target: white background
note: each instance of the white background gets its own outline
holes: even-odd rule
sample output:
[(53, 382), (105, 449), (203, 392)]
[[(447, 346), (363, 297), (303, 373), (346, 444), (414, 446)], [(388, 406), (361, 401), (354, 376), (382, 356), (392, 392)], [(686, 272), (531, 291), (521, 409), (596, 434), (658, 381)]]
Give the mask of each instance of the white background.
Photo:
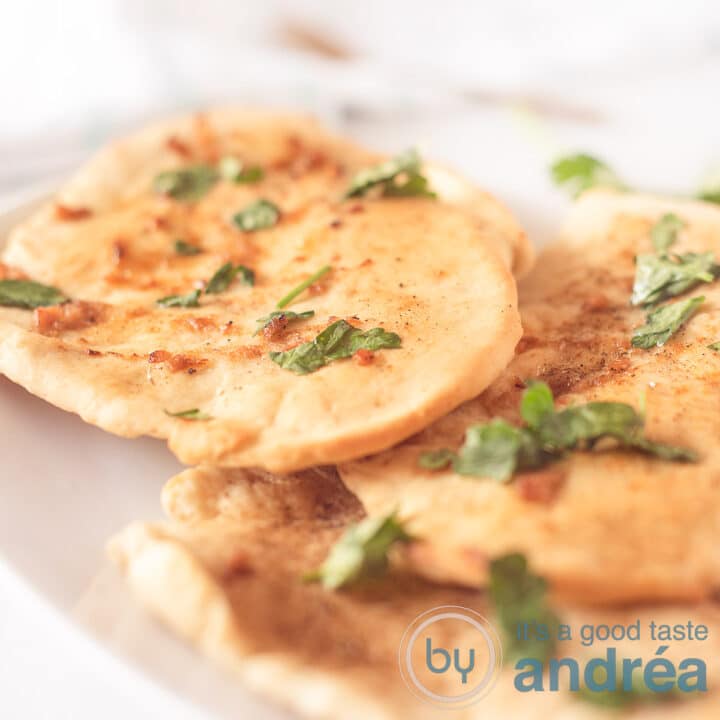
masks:
[[(238, 2), (231, 0), (97, 0), (50, 2), (5, 0), (0, 6), (0, 198), (63, 175), (108, 137), (161, 112), (219, 102), (264, 104), (312, 110), (343, 131), (393, 152), (417, 141), (428, 156), (455, 164), (504, 198), (540, 243), (553, 232), (566, 203), (547, 181), (546, 164), (558, 151), (584, 148), (608, 158), (633, 185), (674, 192), (692, 192), (706, 173), (716, 171), (720, 157), (720, 5), (696, 0), (633, 0), (578, 3), (574, 0), (424, 3), (419, 0), (329, 0)], [(52, 531), (57, 517), (41, 506), (52, 471), (30, 476), (21, 462), (3, 461), (2, 472), (19, 491), (0, 495), (0, 516), (18, 521), (13, 531), (0, 527), (0, 554), (27, 578), (23, 581), (0, 559), (0, 718), (202, 718), (206, 714), (145, 680), (141, 672), (114, 658), (66, 619), (83, 599), (74, 588), (93, 577), (82, 562), (70, 581), (63, 557), (101, 560), (107, 508), (94, 500), (91, 511), (99, 516), (95, 536), (61, 547), (73, 533)], [(287, 48), (287, 26), (301, 23), (346, 48), (349, 59), (335, 63)], [(122, 466), (96, 480), (115, 484), (107, 490), (122, 499)], [(126, 505), (114, 515), (141, 519), (148, 510), (135, 505), (129, 490)], [(59, 515), (83, 507), (84, 492), (56, 508)], [(71, 445), (57, 463), (79, 462), (83, 452)], [(153, 502), (163, 478), (154, 476), (147, 497)], [(0, 423), (22, 422), (0, 408)], [(38, 537), (37, 548), (23, 548), (24, 538)], [(59, 602), (65, 615), (49, 606)], [(53, 552), (41, 552), (43, 540)]]

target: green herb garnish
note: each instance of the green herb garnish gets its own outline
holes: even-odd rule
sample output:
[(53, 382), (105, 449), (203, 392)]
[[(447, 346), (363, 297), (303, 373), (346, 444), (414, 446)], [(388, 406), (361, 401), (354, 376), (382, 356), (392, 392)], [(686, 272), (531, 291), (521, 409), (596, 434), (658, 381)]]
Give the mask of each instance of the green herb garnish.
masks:
[(388, 554), (393, 544), (410, 542), (411, 538), (397, 519), (395, 513), (385, 517), (369, 517), (357, 524), (350, 526), (332, 548), (325, 561), (317, 571), (307, 574), (304, 579), (308, 581), (319, 581), (327, 589), (334, 590), (364, 580), (378, 577), (385, 573), (388, 567)]
[(196, 408), (186, 410), (177, 412), (170, 412), (166, 410), (164, 411), (168, 416), (183, 419), (197, 421), (201, 421), (212, 420), (211, 416)]
[(501, 419), (496, 419), (485, 425), (474, 425), (469, 427), (466, 432), (465, 442), (453, 460), (453, 469), (459, 474), (464, 475), (489, 477), (501, 482), (508, 480), (517, 469), (523, 469), (526, 465), (533, 468), (536, 464), (533, 457), (524, 462), (523, 447), (536, 448), (532, 435), (525, 428), (518, 428)]
[[(426, 179), (421, 173), (421, 159), (416, 149), (411, 149), (391, 159), (372, 167), (359, 171), (352, 180), (345, 194), (344, 198), (350, 198), (362, 196), (373, 187), (382, 186), (384, 195), (436, 197), (428, 188)], [(404, 179), (397, 177), (404, 175)]]
[(656, 252), (661, 253), (666, 253), (669, 248), (676, 242), (678, 234), (686, 224), (683, 220), (673, 213), (667, 213), (660, 218), (655, 224), (651, 230), (651, 238)]
[(712, 350), (715, 351), (720, 351), (720, 341), (718, 341), (707, 345), (707, 348)]
[(197, 165), (186, 168), (162, 172), (156, 176), (153, 182), (153, 189), (157, 192), (182, 201), (196, 201), (206, 194), (218, 180), (219, 175), (213, 167), (206, 165)]
[(360, 349), (375, 350), (400, 347), (401, 339), (397, 334), (388, 332), (379, 327), (366, 331), (361, 331), (343, 320), (338, 320), (321, 332), (315, 339), (283, 352), (270, 352), (270, 357), (274, 362), (284, 368), (301, 375), (313, 372), (333, 361), (353, 356)]
[(704, 300), (703, 295), (683, 301), (679, 301), (665, 305), (649, 313), (646, 318), (646, 324), (635, 329), (632, 336), (631, 343), (634, 347), (646, 349), (664, 345), (675, 332), (694, 315)]
[(213, 275), (207, 283), (205, 287), (206, 294), (217, 294), (226, 290), (229, 286), (235, 277), (235, 270), (232, 262), (227, 262), (220, 267)]
[[(507, 554), (491, 561), (489, 571), (489, 594), (503, 633), (504, 660), (513, 661), (522, 658), (532, 658), (544, 662), (553, 655), (559, 619), (547, 602), (547, 583), (543, 578), (532, 573), (528, 568), (526, 558), (520, 554)], [(535, 629), (539, 624), (547, 628), (547, 639), (539, 639), (535, 633), (527, 640), (518, 638), (518, 627), (531, 627)]]
[(636, 271), (631, 300), (632, 305), (650, 305), (681, 294), (700, 284), (714, 281), (720, 269), (716, 263), (712, 252), (705, 253), (691, 253), (675, 256), (644, 254), (636, 256)]
[(383, 196), (394, 197), (423, 197), (433, 199), (437, 198), (437, 194), (429, 189), (429, 182), (425, 176), (417, 173), (405, 173), (400, 176), (385, 184), (383, 190)]
[(241, 276), (243, 284), (253, 286), (255, 281), (255, 276), (252, 270), (243, 265), (234, 266), (231, 262), (227, 262), (218, 269), (208, 282), (205, 288), (205, 294), (217, 294), (225, 291), (233, 281), (237, 275)]
[(260, 318), (256, 321), (259, 326), (255, 333), (256, 334), (266, 327), (271, 324), (274, 319), (280, 317), (284, 317), (289, 322), (304, 320), (314, 316), (315, 312), (312, 310), (297, 313), (292, 311), (274, 311)]
[[(205, 288), (205, 294), (216, 294), (225, 291), (237, 275), (241, 275), (244, 284), (252, 286), (254, 282), (254, 271), (242, 265), (234, 266), (230, 261), (218, 269), (208, 282)], [(155, 302), (164, 307), (198, 307), (201, 290), (197, 289), (186, 295), (172, 295), (160, 299)]]
[(331, 265), (325, 265), (293, 289), (278, 302), (276, 306), (277, 308), (282, 309), (288, 305), (297, 297), (318, 280), (332, 270)]
[(225, 156), (219, 161), (218, 169), (221, 176), (225, 180), (239, 184), (259, 182), (264, 176), (264, 172), (262, 168), (258, 166), (254, 166), (246, 167), (242, 161), (233, 156)]
[(720, 174), (716, 169), (706, 179), (697, 195), (697, 198), (706, 202), (720, 204)]
[(13, 307), (28, 309), (61, 304), (69, 300), (58, 289), (34, 281), (19, 279), (5, 279), (0, 281), (0, 306)]
[(602, 438), (613, 438), (622, 448), (639, 451), (669, 461), (693, 461), (697, 458), (692, 451), (651, 441), (643, 436), (644, 418), (628, 404), (609, 402), (593, 402), (556, 411), (550, 388), (543, 382), (532, 382), (524, 392), (521, 403), (521, 415), (527, 426), (517, 427), (502, 419), (495, 419), (489, 423), (472, 425), (467, 430), (464, 444), (457, 453), (444, 449), (421, 454), (418, 464), (429, 469), (441, 469), (451, 464), (457, 474), (491, 478), (505, 483), (517, 472), (536, 469), (561, 458), (570, 450), (591, 450)]
[(189, 256), (193, 256), (201, 253), (202, 249), (181, 239), (175, 240), (174, 247), (175, 251), (178, 255)]
[(626, 186), (611, 169), (602, 161), (592, 156), (585, 154), (577, 154), (558, 159), (551, 167), (551, 174), (554, 181), (557, 185), (567, 190), (574, 199), (590, 188), (603, 187), (626, 191)]
[(167, 296), (157, 300), (156, 303), (161, 306), (169, 308), (174, 307), (199, 307), (199, 299), (201, 292), (198, 288), (190, 293), (183, 295), (175, 295)]
[(456, 456), (454, 452), (446, 448), (442, 448), (437, 450), (424, 452), (420, 456), (418, 460), (419, 466), (425, 469), (432, 470), (440, 470), (445, 468), (452, 464)]
[(232, 219), (233, 224), (240, 230), (248, 232), (264, 229), (274, 226), (278, 221), (280, 217), (280, 211), (278, 207), (270, 201), (261, 198), (255, 201), (239, 212), (234, 215)]
[(720, 188), (714, 190), (701, 192), (698, 196), (698, 199), (702, 200), (709, 203), (720, 204)]

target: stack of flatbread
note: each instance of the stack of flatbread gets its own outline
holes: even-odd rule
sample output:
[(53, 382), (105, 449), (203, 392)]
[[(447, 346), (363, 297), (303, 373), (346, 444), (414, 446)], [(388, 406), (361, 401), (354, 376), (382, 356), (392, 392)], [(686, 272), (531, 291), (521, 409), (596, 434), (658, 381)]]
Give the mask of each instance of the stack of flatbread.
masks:
[[(720, 353), (707, 346), (720, 339), (720, 286), (704, 278), (702, 308), (660, 347), (633, 347), (631, 338), (647, 311), (630, 303), (637, 254), (652, 252), (652, 227), (669, 212), (684, 222), (672, 252), (720, 254), (720, 208), (604, 190), (587, 192), (574, 206), (560, 238), (535, 260), (524, 233), (501, 203), (451, 171), (422, 161), (414, 151), (389, 159), (331, 135), (309, 118), (223, 110), (155, 126), (103, 150), (44, 209), (12, 232), (0, 265), (0, 372), (50, 402), (118, 435), (161, 437), (189, 469), (169, 481), (163, 492), (165, 525), (134, 524), (111, 540), (110, 551), (142, 603), (168, 626), (252, 687), (309, 718), (400, 720), (440, 716), (410, 693), (397, 666), (402, 633), (421, 612), (444, 605), (468, 607), (493, 620), (498, 610), (486, 592), (492, 560), (518, 552), (549, 585), (554, 611), (569, 624), (703, 623), (711, 630), (705, 643), (674, 642), (667, 656), (714, 659), (720, 649), (720, 614), (713, 595), (720, 586), (720, 561), (715, 544), (720, 536)], [(503, 480), (457, 472), (457, 465), (422, 463), (428, 452), (461, 447), (468, 427), (501, 419), (520, 428), (522, 396), (536, 379), (550, 386), (558, 409), (605, 401), (643, 408), (644, 436), (657, 445), (693, 450), (692, 462), (612, 444), (574, 449)], [(366, 518), (394, 517), (407, 533), (382, 576), (334, 590), (303, 577), (323, 564), (344, 533)], [(606, 711), (567, 692), (519, 693), (509, 664), (483, 701), (454, 713), (461, 718), (604, 718)], [(720, 713), (711, 678), (709, 691), (697, 699), (631, 703), (622, 711), (639, 718), (712, 718)], [(651, 658), (659, 645), (646, 637), (625, 647), (632, 656)], [(588, 652), (576, 640), (562, 654)]]

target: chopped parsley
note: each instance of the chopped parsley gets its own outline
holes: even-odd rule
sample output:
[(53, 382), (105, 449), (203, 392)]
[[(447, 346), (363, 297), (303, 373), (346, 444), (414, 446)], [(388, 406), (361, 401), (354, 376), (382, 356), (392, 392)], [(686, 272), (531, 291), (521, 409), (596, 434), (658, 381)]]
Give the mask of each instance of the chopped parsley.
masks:
[[(255, 279), (254, 272), (243, 265), (234, 266), (230, 261), (221, 266), (209, 280), (205, 288), (205, 294), (216, 294), (225, 291), (233, 281), (237, 275), (241, 276), (244, 284), (253, 286)], [(202, 292), (199, 288), (185, 295), (172, 295), (160, 299), (155, 302), (164, 307), (198, 307)]]
[(351, 357), (359, 350), (363, 349), (371, 351), (388, 348), (399, 348), (402, 341), (397, 334), (388, 332), (379, 327), (366, 331), (361, 331), (343, 320), (338, 320), (319, 333), (315, 339), (286, 351), (270, 352), (270, 358), (281, 367), (301, 375), (314, 372), (332, 361)]
[(217, 171), (213, 167), (202, 164), (180, 169), (167, 171), (157, 174), (153, 182), (153, 189), (157, 192), (171, 197), (177, 200), (192, 202), (201, 198), (210, 190), (217, 181), (219, 176)]
[(58, 289), (34, 281), (21, 279), (5, 279), (0, 281), (0, 306), (13, 307), (28, 309), (33, 309), (38, 307), (58, 305), (69, 300)]
[(239, 184), (252, 183), (260, 181), (264, 176), (264, 172), (262, 168), (258, 166), (254, 166), (246, 167), (243, 162), (234, 156), (225, 156), (219, 162), (218, 169), (221, 177), (225, 180)]
[(352, 180), (345, 194), (344, 198), (351, 198), (363, 196), (372, 188), (381, 187), (384, 195), (391, 196), (410, 196), (435, 197), (435, 193), (431, 192), (428, 187), (428, 181), (421, 173), (421, 159), (416, 149), (411, 149), (391, 159), (369, 168), (359, 171)]
[(153, 179), (153, 189), (157, 192), (171, 197), (178, 200), (191, 202), (199, 200), (213, 187), (220, 178), (239, 184), (257, 182), (265, 176), (262, 168), (258, 166), (252, 166), (246, 167), (237, 157), (227, 156), (221, 159), (216, 167), (206, 164), (200, 164), (183, 168), (161, 172)]
[(234, 266), (231, 262), (227, 262), (218, 269), (207, 283), (205, 290), (205, 294), (216, 294), (226, 291), (237, 275), (241, 276), (243, 284), (253, 286), (255, 281), (255, 276), (252, 270), (243, 265)]
[(523, 394), (520, 411), (526, 426), (517, 427), (502, 419), (495, 419), (488, 423), (472, 425), (467, 429), (465, 441), (457, 453), (445, 448), (421, 454), (418, 461), (421, 466), (430, 469), (442, 469), (450, 465), (457, 474), (495, 479), (499, 482), (506, 482), (517, 472), (539, 468), (563, 457), (571, 450), (590, 450), (603, 438), (613, 438), (621, 448), (646, 453), (665, 460), (676, 461), (694, 461), (697, 457), (692, 451), (651, 441), (643, 436), (644, 418), (629, 405), (615, 402), (593, 402), (556, 411), (550, 388), (543, 382), (531, 382)]
[(716, 170), (706, 179), (697, 196), (701, 200), (711, 203), (720, 204), (720, 174)]
[(558, 159), (551, 167), (551, 174), (555, 183), (567, 191), (574, 199), (589, 189), (596, 187), (603, 187), (626, 191), (626, 186), (608, 165), (596, 158), (587, 154), (575, 154)]
[(656, 252), (661, 253), (666, 253), (669, 248), (676, 242), (678, 234), (686, 224), (683, 220), (673, 213), (667, 213), (660, 218), (655, 224), (651, 230), (651, 239)]
[(400, 176), (385, 184), (383, 190), (383, 195), (390, 197), (423, 197), (431, 199), (437, 199), (437, 194), (429, 188), (429, 181), (425, 176), (418, 173), (405, 173)]
[(266, 199), (260, 198), (249, 205), (239, 212), (233, 215), (232, 222), (239, 229), (246, 232), (256, 231), (274, 226), (278, 221), (280, 217), (280, 210), (275, 204)]
[(302, 282), (288, 293), (278, 302), (276, 307), (281, 309), (287, 306), (315, 282), (332, 270), (331, 265), (325, 265)]
[[(521, 554), (514, 553), (499, 557), (491, 561), (489, 571), (489, 594), (503, 634), (504, 660), (514, 661), (523, 658), (532, 658), (544, 662), (553, 655), (559, 619), (548, 603), (546, 581), (529, 570), (526, 558)], [(518, 628), (527, 626), (538, 627), (540, 624), (547, 629), (547, 639), (542, 639), (535, 632), (530, 639), (518, 639)]]
[(274, 311), (260, 318), (256, 321), (259, 326), (255, 334), (259, 333), (263, 329), (271, 324), (273, 320), (279, 317), (285, 318), (289, 322), (299, 321), (313, 317), (316, 313), (312, 310), (297, 313), (292, 311)]
[(704, 253), (688, 253), (676, 256), (644, 254), (636, 256), (636, 271), (631, 300), (632, 305), (652, 305), (661, 301), (681, 294), (701, 284), (714, 281), (720, 269), (716, 262), (712, 252)]
[(199, 247), (191, 244), (181, 239), (175, 240), (174, 247), (175, 251), (178, 255), (189, 256), (193, 256), (201, 253), (203, 251)]
[(157, 300), (156, 304), (166, 308), (177, 307), (199, 307), (199, 299), (201, 291), (197, 289), (185, 295), (173, 295), (164, 297)]
[(664, 345), (675, 332), (694, 315), (704, 300), (703, 295), (686, 300), (674, 302), (661, 307), (649, 313), (646, 318), (646, 324), (634, 330), (631, 341), (633, 347), (646, 349)]
[(421, 454), (418, 460), (419, 466), (425, 469), (432, 470), (439, 470), (444, 469), (453, 463), (456, 456), (454, 452), (446, 448), (425, 452)]
[(395, 543), (405, 543), (413, 540), (396, 517), (395, 512), (385, 517), (369, 517), (349, 527), (332, 548), (325, 561), (319, 569), (305, 576), (305, 581), (319, 581), (327, 589), (333, 590), (368, 579), (375, 578), (384, 574), (388, 567), (388, 553)]
[(196, 408), (186, 410), (177, 412), (170, 412), (166, 410), (164, 411), (168, 416), (187, 420), (198, 421), (212, 420), (211, 416)]
[(716, 351), (720, 352), (720, 341), (718, 341), (707, 345), (707, 348)]

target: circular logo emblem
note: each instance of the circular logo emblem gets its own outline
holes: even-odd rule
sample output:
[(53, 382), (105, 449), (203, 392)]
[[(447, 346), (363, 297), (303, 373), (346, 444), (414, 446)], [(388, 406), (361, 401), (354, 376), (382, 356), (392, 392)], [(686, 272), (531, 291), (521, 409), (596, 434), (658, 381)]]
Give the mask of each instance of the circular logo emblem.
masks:
[(450, 708), (463, 708), (477, 702), (491, 690), (497, 680), (502, 663), (502, 646), (495, 630), (488, 620), (473, 610), (459, 606), (439, 606), (420, 615), (407, 628), (400, 643), (399, 654), (400, 672), (410, 691), (418, 698), (437, 707)]

